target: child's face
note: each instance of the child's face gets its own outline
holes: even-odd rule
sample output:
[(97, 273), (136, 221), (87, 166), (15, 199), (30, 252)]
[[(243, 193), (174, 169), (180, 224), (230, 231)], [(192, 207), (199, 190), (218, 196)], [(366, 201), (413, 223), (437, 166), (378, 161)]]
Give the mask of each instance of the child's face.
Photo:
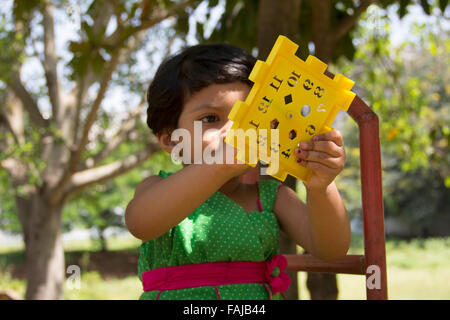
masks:
[[(183, 128), (189, 131), (191, 139), (191, 163), (194, 163), (194, 144), (196, 140), (200, 142), (200, 138), (194, 136), (194, 121), (201, 121), (201, 129), (202, 155), (206, 147), (210, 146), (208, 150), (213, 150), (212, 154), (220, 148), (225, 148), (224, 138), (232, 125), (232, 121), (227, 118), (236, 100), (246, 101), (245, 100), (251, 88), (247, 84), (240, 82), (235, 82), (226, 84), (213, 84), (200, 90), (188, 98), (184, 106), (178, 122), (178, 128)], [(223, 163), (226, 161), (224, 154)], [(207, 130), (209, 129), (217, 129), (215, 130)]]

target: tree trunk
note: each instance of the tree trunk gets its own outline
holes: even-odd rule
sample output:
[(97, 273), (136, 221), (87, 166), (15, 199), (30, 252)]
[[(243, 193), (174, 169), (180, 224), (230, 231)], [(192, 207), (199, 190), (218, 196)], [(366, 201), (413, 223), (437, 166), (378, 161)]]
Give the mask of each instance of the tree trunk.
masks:
[(282, 1), (264, 0), (260, 0), (258, 11), (258, 15), (257, 30), (258, 34), (257, 39), (258, 53), (259, 59), (266, 59), (270, 51), (279, 34), (286, 36), (295, 42), (298, 40), (299, 32), (299, 21), (301, 0), (286, 0)]
[(307, 280), (307, 287), (310, 293), (311, 300), (337, 300), (338, 295), (338, 291), (336, 279), (336, 275), (328, 273), (319, 273), (309, 272)]
[(334, 48), (333, 33), (334, 33), (330, 25), (331, 13), (332, 9), (331, 7), (332, 3), (328, 0), (319, 0), (313, 2), (312, 11), (312, 40), (314, 44), (314, 55), (318, 58), (327, 63), (331, 60), (332, 53)]
[[(258, 11), (258, 20), (257, 24), (258, 32), (258, 58), (262, 60), (266, 59), (278, 35), (285, 35), (293, 41), (298, 43), (299, 37), (299, 22), (301, 6), (301, 0), (278, 1), (264, 0), (260, 0)], [(320, 54), (320, 58), (326, 62), (330, 61), (333, 44), (330, 37), (326, 37), (329, 30), (322, 30), (329, 27), (330, 4), (329, 1), (319, 0), (312, 14), (316, 16), (316, 22), (313, 27), (316, 37), (313, 39), (316, 47), (316, 56)], [(323, 299), (337, 299), (337, 286), (336, 277), (333, 273), (328, 275), (308, 273), (308, 287), (312, 298)], [(282, 233), (280, 241), (280, 252), (287, 254), (296, 254), (296, 244)], [(288, 299), (298, 299), (297, 282), (297, 276), (296, 272), (290, 273), (292, 284), (286, 295)], [(283, 184), (296, 191), (296, 179), (289, 175)], [(249, 172), (245, 180), (250, 182), (254, 179), (255, 173)], [(266, 179), (271, 177), (261, 175), (260, 179)]]
[[(312, 12), (312, 30), (314, 46), (315, 50), (314, 55), (325, 63), (329, 63), (331, 60), (333, 51), (337, 40), (335, 36), (335, 31), (330, 24), (332, 8), (332, 3), (327, 0), (321, 0), (317, 1), (313, 1)], [(337, 300), (338, 292), (336, 274), (330, 274), (307, 272), (307, 286), (312, 300)]]
[(100, 251), (103, 252), (107, 252), (108, 250), (107, 245), (107, 241), (104, 235), (104, 232), (106, 228), (97, 228), (98, 235), (98, 239), (100, 246)]
[(26, 265), (26, 275), (27, 287), (25, 297), (27, 299), (63, 299), (63, 286), (65, 275), (65, 265), (61, 234), (61, 220), (63, 204), (52, 206), (48, 204), (40, 193), (34, 193), (28, 201), (22, 198), (17, 198), (20, 219), (24, 233)]
[[(291, 284), (287, 292), (285, 292), (285, 295), (288, 300), (299, 300), (299, 294), (300, 294), (298, 286), (298, 281), (297, 272), (293, 271), (294, 272), (286, 272), (289, 276), (291, 280)], [(296, 254), (297, 250), (297, 246), (295, 242), (291, 240), (288, 236), (281, 232), (280, 237), (280, 253), (285, 254)], [(286, 180), (283, 184), (289, 187), (295, 191), (296, 189), (296, 179), (290, 176)]]
[[(292, 0), (280, 1), (262, 0), (259, 2), (257, 27), (258, 31), (258, 58), (262, 60), (266, 59), (279, 34), (284, 35), (295, 41), (297, 41), (301, 0)], [(296, 244), (282, 232), (280, 238), (280, 253), (287, 254), (296, 254)], [(289, 272), (291, 283), (289, 290), (285, 293), (287, 300), (298, 300), (299, 295), (298, 292), (297, 272)], [(296, 191), (296, 180), (289, 175), (284, 184)], [(248, 172), (249, 178), (245, 179), (250, 180), (255, 176), (255, 172)], [(273, 179), (271, 176), (263, 175), (258, 179)], [(258, 165), (254, 170), (260, 170)]]

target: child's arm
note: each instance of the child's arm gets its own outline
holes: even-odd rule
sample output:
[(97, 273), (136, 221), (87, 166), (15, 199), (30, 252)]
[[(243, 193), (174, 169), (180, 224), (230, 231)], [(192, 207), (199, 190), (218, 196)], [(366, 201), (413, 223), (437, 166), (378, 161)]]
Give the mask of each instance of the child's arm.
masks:
[(192, 164), (185, 167), (181, 170), (165, 178), (157, 176), (152, 176), (147, 178), (138, 185), (134, 197), (127, 206), (125, 214), (125, 220), (128, 230), (136, 237), (144, 241), (155, 239), (160, 236), (179, 223), (205, 201), (225, 183), (234, 176), (239, 175), (244, 171), (252, 168), (245, 164), (228, 165), (212, 164)]
[(294, 191), (287, 187), (280, 188), (274, 206), (274, 211), (277, 215), (282, 230), (298, 244), (310, 253), (323, 260), (334, 260), (345, 256), (350, 246), (351, 234), (350, 225), (347, 213), (336, 186), (333, 180), (343, 168), (345, 161), (345, 151), (340, 133), (334, 130), (322, 135), (318, 136), (318, 140), (312, 142), (307, 145), (301, 146), (302, 152), (296, 156), (303, 160), (301, 164), (311, 169), (313, 174), (308, 184), (305, 184), (307, 192), (307, 200), (304, 204)]

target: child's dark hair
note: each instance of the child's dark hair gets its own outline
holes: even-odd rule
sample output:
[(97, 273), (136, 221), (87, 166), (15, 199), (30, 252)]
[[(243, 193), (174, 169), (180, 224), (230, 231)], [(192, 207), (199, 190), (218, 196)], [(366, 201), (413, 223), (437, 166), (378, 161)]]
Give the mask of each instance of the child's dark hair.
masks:
[(187, 97), (212, 84), (221, 84), (239, 81), (246, 83), (251, 87), (253, 83), (247, 78), (257, 60), (243, 49), (229, 44), (222, 43), (218, 44), (211, 43), (192, 46), (169, 58), (160, 65), (147, 92), (148, 107), (147, 112), (147, 124), (156, 136), (166, 130), (170, 133), (177, 128), (178, 120)]

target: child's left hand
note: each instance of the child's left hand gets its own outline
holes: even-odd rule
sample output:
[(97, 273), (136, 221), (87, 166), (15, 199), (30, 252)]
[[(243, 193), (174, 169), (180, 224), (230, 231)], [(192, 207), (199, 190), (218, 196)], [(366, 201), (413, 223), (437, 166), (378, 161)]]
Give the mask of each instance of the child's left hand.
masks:
[(306, 142), (301, 142), (299, 147), (295, 148), (295, 154), (300, 165), (310, 169), (313, 172), (308, 183), (305, 183), (306, 188), (309, 189), (325, 190), (334, 180), (337, 175), (341, 172), (344, 167), (346, 158), (342, 136), (340, 132), (336, 130), (332, 130), (328, 132), (320, 135), (314, 136), (312, 141)]

